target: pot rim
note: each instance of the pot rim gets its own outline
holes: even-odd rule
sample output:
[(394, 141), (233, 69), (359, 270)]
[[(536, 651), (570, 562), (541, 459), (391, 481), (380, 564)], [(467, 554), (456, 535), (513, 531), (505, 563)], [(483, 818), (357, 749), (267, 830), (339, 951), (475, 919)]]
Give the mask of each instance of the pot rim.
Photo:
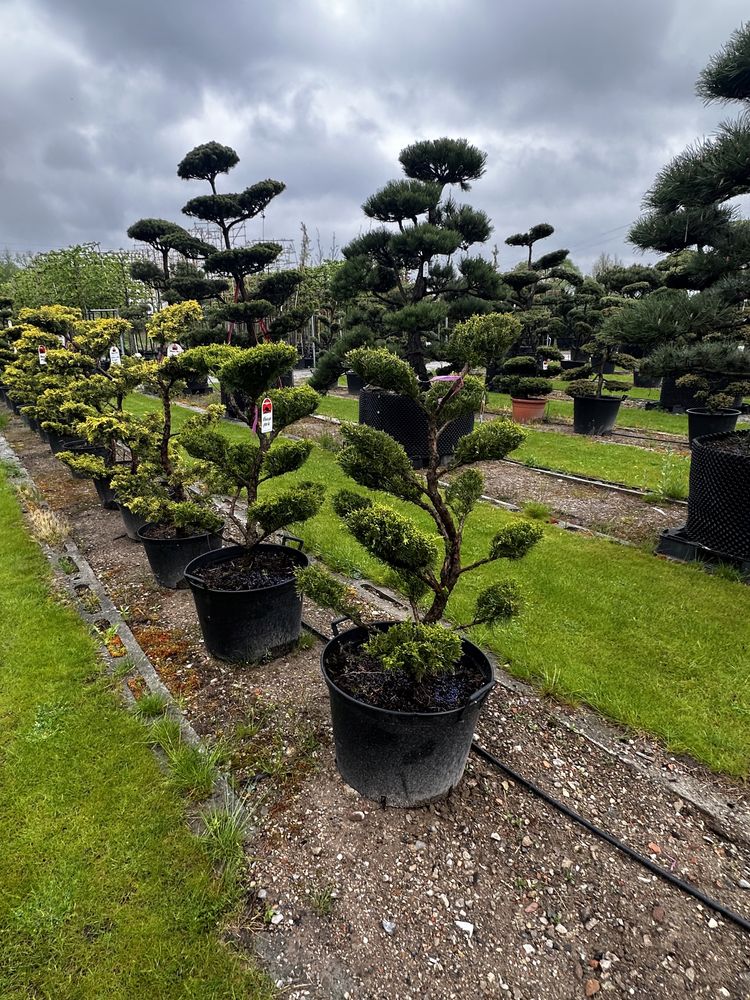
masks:
[(733, 407), (723, 407), (716, 410), (710, 410), (704, 407), (692, 407), (685, 410), (689, 414), (694, 414), (704, 416), (724, 416), (741, 415), (742, 411)]
[(142, 534), (147, 528), (158, 526), (167, 526), (157, 522), (148, 522), (136, 531), (141, 541), (158, 545), (160, 544), (181, 543), (207, 537), (222, 536), (226, 526), (222, 525), (214, 531), (206, 530), (189, 535), (173, 538), (156, 538)]
[(547, 397), (515, 397), (511, 396), (512, 403), (542, 403), (546, 405), (547, 401)]
[(481, 705), (497, 684), (495, 669), (484, 651), (465, 636), (461, 636), (462, 642), (470, 645), (484, 658), (490, 673), (490, 679), (470, 695), (466, 703), (456, 708), (433, 712), (421, 712), (386, 709), (358, 699), (341, 689), (328, 675), (325, 664), (325, 656), (332, 643), (338, 642), (351, 633), (362, 629), (367, 630), (372, 628), (384, 630), (399, 623), (395, 620), (369, 623), (365, 626), (356, 626), (339, 633), (328, 640), (320, 654), (321, 673), (327, 686), (339, 696), (351, 704), (368, 709), (388, 717), (427, 719), (454, 716), (461, 714), (477, 703)]
[[(236, 544), (199, 555), (185, 567), (185, 577), (191, 588), (217, 594), (227, 594), (234, 595), (267, 593), (279, 588), (287, 586), (294, 581), (294, 577), (265, 587), (237, 589), (227, 589), (208, 586), (190, 572), (192, 566), (200, 560), (210, 557), (216, 557), (215, 562), (229, 562), (234, 558), (248, 551), (247, 547)], [(300, 557), (308, 562), (306, 554), (296, 549), (276, 543), (261, 542), (251, 548), (279, 549)]]

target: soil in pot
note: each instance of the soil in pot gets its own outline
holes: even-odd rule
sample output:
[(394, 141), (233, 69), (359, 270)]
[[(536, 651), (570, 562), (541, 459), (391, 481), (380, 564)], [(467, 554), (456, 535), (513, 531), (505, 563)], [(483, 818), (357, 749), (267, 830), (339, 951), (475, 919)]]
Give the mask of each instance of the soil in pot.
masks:
[(740, 410), (727, 408), (716, 411), (710, 411), (705, 408), (689, 408), (687, 412), (688, 418), (688, 436), (691, 443), (695, 437), (723, 433), (730, 433), (735, 430), (737, 419), (740, 414)]
[(185, 568), (185, 578), (190, 586), (207, 649), (216, 657), (233, 662), (258, 661), (270, 651), (275, 652), (290, 648), (299, 637), (301, 630), (302, 601), (297, 593), (293, 571), (296, 566), (308, 566), (308, 559), (303, 553), (285, 546), (263, 543), (249, 551), (238, 545), (198, 556)]
[(252, 550), (219, 565), (197, 568), (193, 575), (214, 590), (253, 590), (277, 585), (293, 579), (296, 562), (288, 553), (272, 553)]
[(359, 644), (350, 643), (341, 645), (325, 664), (328, 675), (341, 690), (366, 704), (391, 711), (418, 712), (441, 712), (465, 706), (471, 694), (483, 685), (484, 676), (474, 661), (461, 661), (454, 673), (425, 678), (417, 684), (409, 672), (385, 670), (377, 659), (364, 651)]
[(138, 530), (138, 537), (144, 546), (144, 550), (155, 578), (161, 586), (171, 589), (185, 589), (188, 585), (185, 579), (185, 570), (188, 564), (199, 556), (222, 547), (222, 531), (208, 532), (198, 528), (192, 532), (169, 525), (147, 524)]

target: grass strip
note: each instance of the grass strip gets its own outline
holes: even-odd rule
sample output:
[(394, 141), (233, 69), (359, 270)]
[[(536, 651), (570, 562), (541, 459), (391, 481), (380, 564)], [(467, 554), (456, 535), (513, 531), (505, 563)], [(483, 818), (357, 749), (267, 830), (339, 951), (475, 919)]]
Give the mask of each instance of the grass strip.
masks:
[(61, 1000), (129, 1000), (139, 998), (219, 1000), (240, 997), (265, 1000), (275, 994), (265, 978), (220, 941), (216, 926), (227, 905), (227, 886), (215, 877), (206, 850), (185, 826), (183, 802), (169, 785), (147, 746), (146, 728), (124, 709), (103, 673), (94, 644), (78, 617), (51, 595), (49, 571), (41, 553), (27, 535), (11, 489), (0, 470), (0, 773), (3, 782), (0, 800), (0, 995), (6, 1000), (48, 996)]

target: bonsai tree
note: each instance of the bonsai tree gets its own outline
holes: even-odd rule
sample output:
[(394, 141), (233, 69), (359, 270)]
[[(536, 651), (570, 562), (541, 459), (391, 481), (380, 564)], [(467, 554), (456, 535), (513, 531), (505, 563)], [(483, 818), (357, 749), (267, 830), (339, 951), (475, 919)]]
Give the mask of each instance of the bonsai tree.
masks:
[[(266, 343), (247, 349), (225, 346), (193, 348), (183, 356), (184, 362), (214, 371), (248, 430), (245, 441), (232, 443), (220, 432), (221, 409), (210, 406), (206, 413), (192, 418), (183, 427), (179, 441), (191, 457), (199, 461), (198, 471), (210, 489), (230, 497), (228, 518), (235, 528), (243, 546), (248, 551), (288, 525), (306, 520), (317, 513), (323, 501), (323, 487), (305, 482), (268, 497), (260, 497), (260, 489), (266, 482), (301, 468), (312, 450), (311, 441), (276, 440), (283, 429), (316, 410), (319, 396), (307, 386), (272, 389), (280, 373), (287, 370), (296, 356), (296, 350), (288, 344)], [(266, 395), (273, 403), (273, 428), (264, 431), (261, 408)], [(240, 499), (246, 503), (246, 514), (242, 517), (237, 509)]]
[(582, 348), (591, 355), (590, 362), (578, 368), (565, 371), (562, 375), (563, 380), (569, 383), (566, 392), (573, 398), (588, 397), (603, 398), (605, 389), (610, 393), (624, 393), (630, 388), (629, 382), (608, 377), (606, 369), (614, 365), (630, 370), (638, 363), (636, 359), (620, 351), (618, 346), (600, 337)]
[(506, 360), (502, 367), (501, 375), (494, 379), (493, 388), (497, 391), (507, 393), (513, 398), (526, 400), (547, 396), (553, 391), (552, 381), (539, 375), (539, 365), (536, 358), (531, 356), (514, 356)]
[(679, 388), (691, 391), (696, 401), (710, 413), (716, 413), (733, 408), (736, 399), (750, 392), (750, 381), (740, 381), (730, 383), (723, 392), (712, 390), (712, 384), (707, 377), (694, 373), (684, 375), (677, 379), (676, 384)]
[[(484, 172), (487, 155), (463, 139), (442, 138), (417, 142), (401, 150), (399, 159), (406, 178), (391, 181), (364, 202), (364, 214), (379, 225), (353, 240), (343, 251), (345, 261), (331, 285), (336, 298), (343, 303), (353, 302), (366, 293), (383, 306), (385, 328), (394, 348), (406, 359), (419, 378), (427, 379), (427, 360), (441, 355), (439, 330), (447, 318), (462, 319), (479, 312), (489, 312), (500, 293), (500, 281), (491, 264), (480, 257), (463, 256), (455, 266), (450, 258), (488, 240), (492, 228), (486, 213), (456, 202), (446, 190), (456, 186), (464, 193)], [(344, 366), (327, 361), (329, 385), (342, 373)], [(314, 382), (322, 387), (320, 373)]]
[[(362, 487), (386, 493), (426, 513), (435, 526), (434, 536), (416, 525), (409, 517), (364, 494), (343, 489), (333, 497), (333, 508), (356, 540), (393, 571), (410, 604), (413, 620), (374, 634), (364, 648), (390, 676), (408, 676), (415, 684), (427, 677), (450, 674), (461, 657), (460, 629), (497, 623), (518, 612), (521, 597), (515, 584), (508, 580), (495, 581), (479, 594), (473, 616), (450, 630), (440, 625), (450, 597), (461, 578), (469, 572), (502, 559), (521, 559), (543, 536), (540, 527), (523, 520), (506, 524), (493, 537), (486, 555), (467, 563), (461, 559), (465, 526), (483, 491), (483, 477), (476, 468), (465, 468), (475, 462), (503, 459), (523, 441), (524, 431), (511, 421), (502, 419), (483, 424), (460, 441), (448, 470), (456, 474), (446, 488), (439, 483), (446, 470), (441, 467), (436, 442), (442, 425), (457, 414), (474, 410), (481, 387), (480, 381), (465, 373), (462, 381), (438, 382), (425, 394), (410, 366), (384, 349), (360, 348), (350, 353), (347, 360), (364, 381), (386, 386), (419, 402), (428, 422), (432, 459), (423, 476), (416, 474), (403, 448), (387, 434), (364, 425), (342, 427), (345, 445), (336, 458), (343, 471)], [(303, 595), (361, 622), (356, 602), (342, 585), (316, 566), (297, 573), (298, 586)]]

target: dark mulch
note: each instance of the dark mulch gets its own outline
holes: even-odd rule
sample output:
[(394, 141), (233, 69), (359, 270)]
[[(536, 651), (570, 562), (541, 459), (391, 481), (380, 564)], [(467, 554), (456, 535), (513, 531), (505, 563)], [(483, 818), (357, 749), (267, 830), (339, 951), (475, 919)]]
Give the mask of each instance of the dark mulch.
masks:
[(193, 528), (179, 528), (172, 525), (154, 524), (145, 526), (141, 533), (146, 537), (161, 540), (186, 539), (208, 534), (204, 529), (195, 527)]
[(750, 458), (750, 432), (743, 431), (733, 433), (716, 441), (710, 443), (710, 447), (714, 450), (724, 453), (736, 455), (741, 457)]
[(249, 590), (265, 588), (287, 582), (293, 578), (296, 564), (289, 556), (275, 552), (251, 551), (225, 562), (193, 571), (194, 575), (200, 579), (210, 587), (221, 590)]
[(471, 695), (486, 682), (480, 669), (472, 662), (462, 660), (453, 672), (425, 678), (417, 684), (407, 671), (385, 670), (379, 660), (363, 651), (360, 645), (349, 643), (342, 646), (330, 656), (326, 666), (330, 679), (343, 691), (365, 704), (392, 711), (417, 712), (442, 712), (464, 707)]

